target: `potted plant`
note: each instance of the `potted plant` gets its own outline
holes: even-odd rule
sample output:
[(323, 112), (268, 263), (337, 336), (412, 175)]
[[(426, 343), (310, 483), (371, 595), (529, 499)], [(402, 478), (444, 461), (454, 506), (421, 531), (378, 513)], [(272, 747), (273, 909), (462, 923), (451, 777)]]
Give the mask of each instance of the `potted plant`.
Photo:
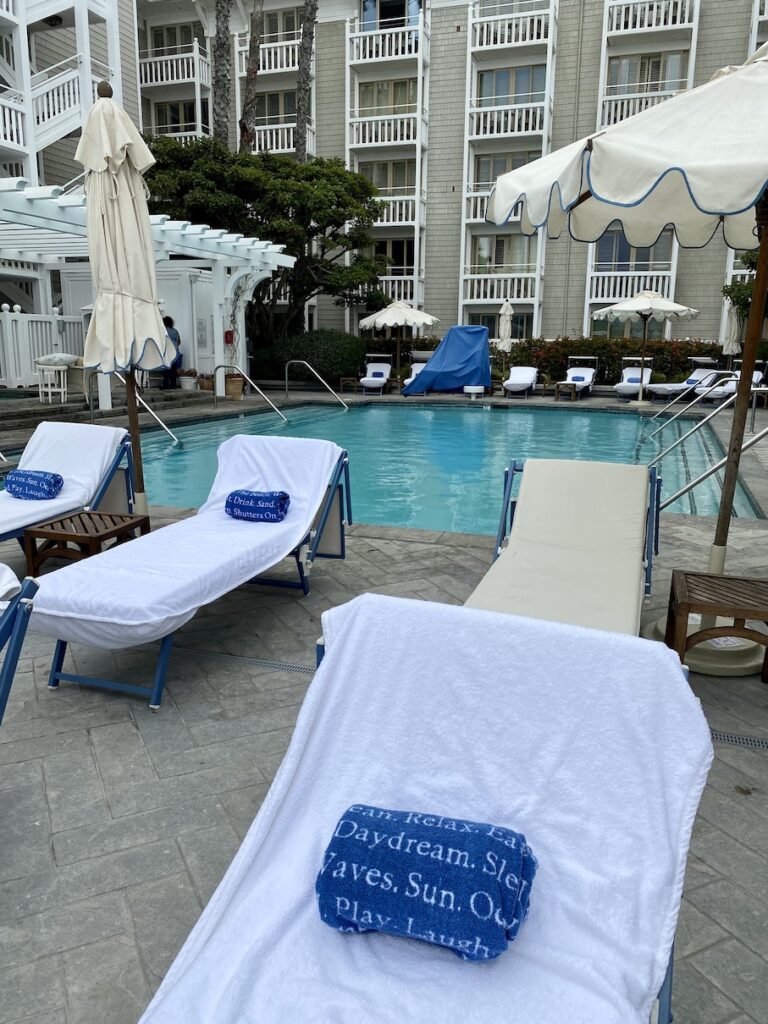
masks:
[(181, 390), (185, 390), (190, 391), (197, 390), (198, 386), (198, 375), (196, 369), (190, 368), (191, 369), (181, 370), (178, 374), (178, 380)]
[(225, 375), (225, 394), (228, 399), (237, 400), (242, 400), (245, 382), (244, 378), (239, 374), (229, 373)]
[(197, 377), (198, 386), (201, 391), (213, 391), (214, 387), (214, 380), (212, 374), (200, 373)]

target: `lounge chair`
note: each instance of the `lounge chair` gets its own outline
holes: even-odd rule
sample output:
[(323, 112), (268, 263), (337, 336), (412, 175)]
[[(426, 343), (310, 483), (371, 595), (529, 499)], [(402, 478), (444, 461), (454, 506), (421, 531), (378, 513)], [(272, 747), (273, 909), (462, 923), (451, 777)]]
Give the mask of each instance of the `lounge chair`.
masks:
[[(353, 1024), (363, 1021), (513, 1021), (528, 1024), (648, 1024), (670, 960), (692, 825), (713, 753), (707, 723), (672, 651), (650, 641), (444, 605), (368, 594), (322, 615), (327, 652), (306, 696), (294, 735), (274, 782), (236, 857), (144, 1014), (140, 1024), (318, 1021)], [(313, 889), (327, 843), (344, 809), (356, 803), (485, 821), (524, 832), (539, 862), (527, 919), (511, 947), (492, 963), (467, 964), (446, 948), (394, 936), (341, 934), (321, 922)], [(668, 1024), (671, 976), (668, 972), (659, 1020)], [(435, 827), (436, 843), (453, 840), (456, 833)], [(365, 872), (366, 847), (362, 841), (356, 871)]]
[[(623, 368), (621, 381), (614, 385), (614, 390), (618, 398), (629, 399), (638, 397), (641, 377), (641, 366), (629, 366)], [(650, 381), (652, 371), (652, 367), (645, 367), (642, 371), (642, 377), (643, 391), (645, 391)]]
[[(721, 401), (735, 394), (740, 376), (740, 371), (736, 371), (733, 377), (725, 381), (722, 385), (709, 388), (704, 385), (695, 389), (697, 395), (702, 396), (704, 401)], [(763, 379), (762, 372), (755, 370), (752, 377), (752, 387), (758, 387)]]
[(21, 583), (7, 566), (0, 563), (0, 652), (5, 652), (0, 669), (0, 725), (2, 722), (32, 608), (32, 599), (37, 589), (37, 582), (28, 577)]
[(410, 375), (404, 382), (404, 386), (411, 384), (416, 378), (420, 372), (424, 369), (427, 364), (425, 363), (414, 363), (411, 367), (411, 371)]
[[(495, 561), (466, 603), (473, 607), (635, 635), (639, 632), (643, 595), (650, 593), (652, 560), (657, 537), (657, 514), (660, 486), (655, 470), (642, 466), (580, 461), (528, 459), (524, 464), (513, 463), (506, 472), (501, 521), (497, 537)], [(517, 500), (511, 495), (516, 475), (523, 473)]]
[[(94, 510), (102, 503), (111, 484), (116, 488), (122, 486), (122, 494), (116, 495), (122, 500), (123, 510), (131, 510), (134, 488), (130, 440), (125, 429), (64, 422), (43, 422), (38, 425), (27, 444), (19, 461), (19, 468), (59, 473), (65, 482), (57, 498), (31, 501), (16, 498), (4, 491), (0, 491), (0, 541), (21, 537), (27, 527), (89, 507)], [(125, 480), (121, 486), (117, 473), (125, 463)]]
[[(351, 521), (347, 453), (327, 440), (239, 435), (226, 440), (218, 449), (218, 471), (206, 502), (194, 516), (42, 576), (30, 629), (58, 639), (48, 684), (54, 690), (62, 679), (147, 697), (155, 709), (160, 703), (174, 632), (191, 619), (202, 606), (251, 581), (298, 587), (309, 593), (308, 572), (315, 557), (345, 558), (344, 525)], [(151, 687), (72, 675), (62, 671), (68, 641), (75, 641), (101, 648), (118, 649), (144, 644), (162, 639), (156, 673)], [(226, 495), (237, 489), (287, 492), (292, 500), (284, 521), (277, 523), (242, 522), (225, 515)], [(298, 570), (298, 581), (255, 579), (292, 554)]]
[(538, 371), (535, 367), (518, 366), (509, 368), (509, 375), (502, 385), (504, 392), (508, 395), (521, 393), (526, 397), (530, 392), (534, 392), (536, 387)]
[(391, 364), (380, 362), (371, 362), (366, 365), (365, 376), (359, 381), (363, 388), (363, 393), (376, 392), (383, 395), (385, 388), (388, 384), (392, 369)]
[(697, 367), (685, 381), (676, 383), (655, 384), (651, 383), (645, 388), (653, 397), (670, 400), (674, 397), (684, 397), (693, 398), (695, 387), (713, 382), (717, 374), (711, 368)]
[(567, 384), (574, 385), (578, 395), (583, 392), (590, 393), (592, 388), (597, 370), (595, 366), (575, 366), (568, 366), (566, 377), (563, 381), (557, 382), (555, 386)]

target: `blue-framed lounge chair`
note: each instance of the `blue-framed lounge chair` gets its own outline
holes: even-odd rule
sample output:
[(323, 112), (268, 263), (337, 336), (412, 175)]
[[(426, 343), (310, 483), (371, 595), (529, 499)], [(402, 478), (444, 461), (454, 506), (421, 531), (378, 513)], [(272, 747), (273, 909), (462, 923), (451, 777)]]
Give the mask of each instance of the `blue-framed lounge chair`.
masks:
[(0, 653), (5, 652), (0, 667), (0, 725), (2, 722), (32, 609), (32, 600), (38, 588), (37, 582), (31, 578), (27, 578), (19, 584), (8, 569), (4, 574), (5, 566), (0, 565), (0, 633)]
[[(643, 595), (650, 594), (653, 556), (658, 547), (658, 511), (661, 483), (653, 467), (582, 461), (528, 459), (525, 463), (513, 462), (505, 472), (502, 509), (493, 564), (467, 602), (468, 606), (637, 635), (639, 629)], [(522, 473), (518, 498), (512, 496), (515, 479)]]
[(714, 383), (719, 372), (707, 367), (696, 367), (684, 382), (656, 384), (650, 383), (644, 389), (654, 398), (670, 401), (680, 399), (693, 399), (696, 387), (703, 386), (709, 386)]
[(97, 510), (109, 494), (117, 504), (114, 510), (131, 511), (134, 492), (133, 468), (130, 441), (127, 431), (121, 428), (76, 423), (47, 421), (39, 424), (29, 440), (19, 461), (19, 468), (59, 473), (65, 481), (58, 497), (47, 500), (22, 500), (0, 490), (0, 542), (16, 538), (20, 543), (25, 529), (42, 522), (87, 508)]
[[(713, 753), (707, 723), (672, 651), (639, 638), (520, 618), (465, 608), (367, 594), (322, 615), (327, 653), (308, 691), (283, 763), (235, 859), (160, 987), (140, 1024), (317, 1021), (356, 1024), (361, 1021), (513, 1021), (528, 1024), (648, 1024), (657, 995), (664, 996), (659, 1021), (669, 1023), (670, 958), (692, 825)], [(443, 947), (391, 936), (337, 933), (321, 922), (313, 892), (327, 842), (344, 810), (358, 803), (492, 823), (524, 832), (539, 862), (528, 918), (511, 947), (492, 963), (468, 964)], [(366, 903), (366, 845), (362, 836), (354, 870), (360, 910)], [(404, 889), (419, 876), (421, 857), (392, 879)], [(457, 833), (435, 826), (435, 842), (458, 848)], [(380, 842), (387, 823), (372, 822)]]
[[(352, 521), (347, 452), (325, 440), (237, 435), (224, 442), (218, 449), (218, 470), (207, 500), (194, 516), (41, 577), (30, 629), (58, 639), (48, 683), (53, 690), (64, 680), (149, 698), (150, 708), (160, 707), (174, 632), (191, 619), (200, 607), (249, 582), (295, 587), (309, 593), (308, 571), (316, 558), (345, 558), (345, 525)], [(78, 642), (101, 648), (118, 649), (145, 644), (162, 640), (152, 685), (142, 686), (63, 672), (67, 642)], [(286, 518), (280, 523), (243, 522), (226, 515), (224, 508), (228, 493), (241, 489), (288, 492), (291, 500)], [(288, 556), (295, 558), (298, 580), (268, 579), (263, 575)]]

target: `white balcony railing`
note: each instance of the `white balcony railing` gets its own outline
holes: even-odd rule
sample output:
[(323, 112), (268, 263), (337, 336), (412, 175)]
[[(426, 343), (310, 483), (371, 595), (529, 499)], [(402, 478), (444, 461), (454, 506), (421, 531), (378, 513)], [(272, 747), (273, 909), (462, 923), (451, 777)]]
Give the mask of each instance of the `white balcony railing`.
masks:
[(363, 29), (359, 21), (353, 23), (350, 34), (351, 51), (350, 49), (350, 63), (408, 58), (417, 56), (422, 39), (427, 30), (426, 26), (420, 28), (417, 18), (412, 25), (402, 25), (403, 19), (388, 21), (381, 21), (375, 29)]
[(184, 145), (188, 144), (197, 140), (211, 135), (210, 127), (204, 123), (201, 127), (201, 131), (198, 133), (196, 126), (191, 124), (177, 125), (179, 124), (161, 124), (159, 125), (153, 125), (150, 130), (152, 134), (160, 135), (174, 139)]
[(380, 211), (376, 223), (380, 225), (399, 225), (415, 223), (416, 215), (416, 196), (378, 196)]
[(509, 3), (496, 8), (492, 14), (484, 15), (482, 3), (476, 7), (472, 30), (472, 48), (477, 49), (488, 49), (545, 44), (549, 37), (549, 0), (531, 0), (531, 3)]
[(417, 140), (417, 113), (388, 115), (359, 117), (352, 113), (350, 120), (351, 127), (350, 142), (351, 146), (367, 146), (397, 144), (414, 144)]
[(632, 94), (616, 96), (605, 96), (602, 106), (601, 127), (606, 127), (616, 124), (638, 113), (675, 96), (685, 89), (685, 83), (668, 83), (671, 87), (652, 92), (640, 92)]
[(37, 134), (64, 116), (81, 110), (80, 95), (80, 76), (76, 67), (58, 73), (36, 84), (33, 78), (32, 91), (32, 110)]
[(646, 290), (659, 292), (666, 298), (670, 297), (672, 281), (672, 270), (648, 272), (598, 271), (592, 271), (590, 278), (590, 302), (612, 302), (630, 298), (638, 292)]
[[(277, 154), (289, 154), (295, 151), (295, 141), (296, 123), (258, 126), (255, 130), (254, 152), (260, 152), (268, 151)], [(307, 152), (313, 156), (315, 152), (315, 130), (313, 126), (307, 125)]]
[(496, 272), (474, 272), (474, 268), (468, 268), (464, 275), (464, 301), (477, 302), (534, 301), (536, 289), (536, 274), (532, 271), (521, 272), (517, 271), (506, 273), (499, 268)]
[(611, 0), (608, 10), (608, 33), (638, 32), (659, 29), (691, 27), (695, 19), (695, 0)]
[(511, 105), (481, 106), (473, 98), (470, 102), (470, 139), (491, 137), (542, 134), (544, 129), (545, 107), (543, 102)]
[(6, 91), (0, 95), (0, 145), (16, 149), (25, 147), (24, 124), (24, 103), (22, 95), (14, 91)]
[(13, 17), (17, 15), (15, 0), (0, 0), (0, 14), (7, 14)]
[[(280, 38), (264, 37), (259, 48), (259, 74), (277, 72), (293, 72), (298, 70), (299, 52), (301, 34), (300, 30), (293, 33), (286, 33)], [(248, 34), (240, 34), (237, 38), (237, 66), (239, 75), (244, 76), (247, 70), (249, 39)]]
[(414, 274), (410, 276), (383, 276), (379, 278), (379, 286), (384, 293), (389, 297), (391, 301), (403, 301), (413, 305), (416, 300), (416, 288)]
[(204, 86), (209, 86), (211, 82), (211, 66), (205, 51), (194, 39), (192, 47), (173, 48), (176, 52), (141, 51), (139, 62), (139, 85), (144, 88), (181, 84), (198, 81)]
[[(485, 222), (486, 205), (492, 189), (492, 183), (470, 185), (465, 196), (466, 206), (466, 222)], [(509, 223), (519, 222), (520, 217), (519, 212), (513, 212), (508, 219)]]
[(33, 315), (24, 314), (4, 304), (0, 311), (0, 383), (10, 388), (22, 386), (32, 386), (38, 381), (34, 361), (42, 356), (60, 352), (78, 355), (83, 355), (83, 326), (81, 317)]

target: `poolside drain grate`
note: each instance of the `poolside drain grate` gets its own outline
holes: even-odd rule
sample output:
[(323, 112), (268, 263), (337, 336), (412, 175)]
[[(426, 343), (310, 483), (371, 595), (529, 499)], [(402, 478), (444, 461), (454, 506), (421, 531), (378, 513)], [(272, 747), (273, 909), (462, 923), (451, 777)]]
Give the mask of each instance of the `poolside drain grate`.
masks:
[(191, 648), (176, 647), (175, 650), (188, 654), (210, 658), (231, 661), (256, 667), (277, 671), (283, 671), (310, 676), (314, 675), (315, 668), (292, 664), (279, 661), (246, 657), (219, 652), (214, 652)]
[(711, 736), (713, 741), (733, 745), (754, 749), (768, 750), (768, 739), (737, 734), (710, 729)]

